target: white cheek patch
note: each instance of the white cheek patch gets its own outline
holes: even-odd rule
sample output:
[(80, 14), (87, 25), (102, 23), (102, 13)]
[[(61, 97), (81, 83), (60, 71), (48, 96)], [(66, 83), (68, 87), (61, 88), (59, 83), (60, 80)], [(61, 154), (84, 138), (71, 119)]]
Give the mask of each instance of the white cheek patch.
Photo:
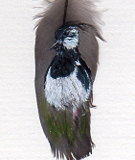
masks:
[(64, 47), (66, 47), (68, 49), (72, 49), (77, 47), (78, 45), (78, 38), (77, 37), (71, 38), (72, 37), (68, 37), (64, 39), (63, 43)]
[(65, 106), (76, 108), (78, 108), (85, 102), (86, 102), (90, 94), (91, 86), (89, 88), (86, 92), (86, 90), (84, 86), (82, 84), (78, 79), (76, 74), (77, 70), (76, 68), (73, 73), (69, 74), (71, 75), (67, 77), (60, 77), (55, 79), (50, 76), (50, 68), (46, 77), (45, 87), (44, 91), (46, 100), (52, 105), (53, 105), (58, 109), (65, 109)]

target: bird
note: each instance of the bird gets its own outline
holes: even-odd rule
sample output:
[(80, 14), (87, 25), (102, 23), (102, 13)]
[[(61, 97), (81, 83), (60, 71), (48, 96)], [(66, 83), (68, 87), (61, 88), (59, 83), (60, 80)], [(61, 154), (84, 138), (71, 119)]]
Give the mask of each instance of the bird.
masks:
[(93, 85), (97, 71), (99, 52), (97, 37), (102, 40), (104, 40), (101, 35), (96, 20), (98, 16), (97, 12), (93, 10), (93, 2), (89, 0), (55, 0), (49, 3), (49, 9), (40, 16), (42, 17), (37, 26), (35, 46), (35, 65), (36, 63), (35, 88), (40, 121), (44, 132), (49, 142), (54, 157), (70, 160), (79, 160), (88, 156), (92, 153), (94, 146), (91, 136), (91, 127), (90, 129), (91, 117), (90, 108), (96, 107), (93, 104)]

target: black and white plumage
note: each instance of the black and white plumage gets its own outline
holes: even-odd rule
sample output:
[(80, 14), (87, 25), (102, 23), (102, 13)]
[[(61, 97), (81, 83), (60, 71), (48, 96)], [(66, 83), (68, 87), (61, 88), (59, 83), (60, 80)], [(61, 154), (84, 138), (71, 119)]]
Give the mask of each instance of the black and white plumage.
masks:
[(58, 29), (55, 34), (56, 41), (52, 48), (56, 50), (56, 55), (52, 61), (52, 62), (49, 67), (45, 77), (45, 86), (44, 90), (46, 99), (49, 103), (55, 107), (55, 108), (64, 109), (67, 107), (67, 109), (76, 109), (80, 107), (86, 101), (88, 101), (92, 88), (91, 72), (90, 70), (82, 59), (79, 52), (78, 48), (79, 42), (79, 32), (76, 26), (70, 25), (65, 25), (65, 26)]
[(50, 5), (49, 9), (42, 15), (43, 17), (37, 26), (35, 50), (36, 70), (35, 86), (40, 120), (44, 132), (49, 141), (53, 153), (55, 157), (60, 158), (66, 157), (67, 160), (71, 160), (75, 159), (78, 160), (87, 156), (92, 152), (93, 143), (91, 138), (90, 129), (90, 107), (93, 107), (92, 103), (93, 97), (92, 93), (93, 91), (93, 84), (97, 70), (98, 56), (98, 44), (96, 38), (96, 36), (103, 40), (100, 34), (96, 20), (98, 16), (94, 10), (93, 12), (93, 3), (89, 0), (54, 0)]

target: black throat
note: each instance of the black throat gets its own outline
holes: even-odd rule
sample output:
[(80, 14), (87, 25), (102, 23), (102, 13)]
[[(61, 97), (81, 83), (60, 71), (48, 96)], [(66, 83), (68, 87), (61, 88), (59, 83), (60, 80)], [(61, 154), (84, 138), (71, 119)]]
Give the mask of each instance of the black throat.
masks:
[[(91, 75), (91, 71), (90, 70), (87, 66), (86, 64), (82, 59), (79, 53), (78, 49), (73, 49), (69, 50), (62, 50), (58, 53), (57, 51), (57, 53), (49, 67), (48, 70), (50, 70), (50, 75), (53, 79), (60, 78), (68, 77), (69, 75), (75, 71), (75, 67), (76, 69), (76, 76), (78, 79), (82, 84), (85, 88), (86, 90), (89, 89), (89, 86), (92, 85)], [(45, 82), (46, 80), (46, 76), (48, 73), (48, 71), (47, 70), (45, 77)]]
[(57, 79), (55, 78), (62, 77), (66, 77), (70, 75), (74, 70), (76, 65), (76, 60), (77, 62), (80, 58), (80, 55), (77, 48), (68, 50), (63, 48), (64, 49), (62, 49), (59, 51), (57, 51), (57, 55), (54, 58), (50, 66), (51, 67), (51, 71), (50, 73), (52, 78)]

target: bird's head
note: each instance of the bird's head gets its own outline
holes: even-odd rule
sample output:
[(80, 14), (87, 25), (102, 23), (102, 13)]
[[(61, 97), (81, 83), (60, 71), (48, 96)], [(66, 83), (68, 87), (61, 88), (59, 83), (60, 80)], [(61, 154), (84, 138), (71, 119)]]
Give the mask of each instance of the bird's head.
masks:
[(78, 47), (79, 38), (79, 34), (78, 30), (76, 26), (66, 26), (59, 28), (55, 33), (55, 37), (56, 41), (51, 48), (51, 49), (55, 49), (56, 51), (62, 49), (60, 48), (64, 48), (68, 50), (71, 49)]

